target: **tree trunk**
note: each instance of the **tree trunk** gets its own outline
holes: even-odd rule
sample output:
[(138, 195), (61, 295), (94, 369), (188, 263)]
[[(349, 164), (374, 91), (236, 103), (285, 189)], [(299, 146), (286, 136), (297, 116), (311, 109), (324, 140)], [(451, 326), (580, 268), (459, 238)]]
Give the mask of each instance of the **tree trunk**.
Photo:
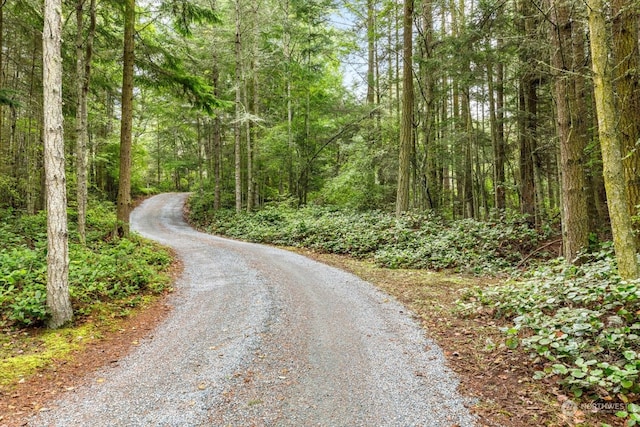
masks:
[(574, 262), (577, 256), (588, 244), (589, 224), (587, 212), (583, 158), (586, 144), (585, 136), (578, 122), (582, 118), (578, 116), (578, 101), (576, 95), (577, 76), (572, 59), (575, 53), (571, 45), (572, 37), (582, 37), (579, 33), (575, 34), (572, 30), (572, 23), (570, 7), (565, 0), (550, 0), (551, 16), (550, 36), (552, 47), (551, 59), (556, 107), (557, 131), (559, 137), (562, 193), (563, 203), (563, 249), (565, 259), (569, 262)]
[(375, 95), (374, 52), (375, 40), (374, 15), (375, 9), (374, 0), (367, 0), (367, 21), (366, 25), (367, 33), (368, 55), (367, 70), (367, 105), (374, 105)]
[(437, 109), (435, 105), (435, 70), (432, 64), (433, 58), (433, 29), (432, 0), (425, 0), (422, 6), (423, 32), (423, 53), (422, 76), (424, 92), (423, 130), (425, 145), (425, 172), (427, 184), (426, 188), (428, 204), (429, 208), (435, 210), (440, 209), (441, 187), (441, 182), (438, 178), (438, 152), (437, 141), (435, 133)]
[(615, 128), (618, 117), (616, 112), (609, 60), (611, 54), (607, 43), (608, 37), (607, 33), (603, 0), (588, 0), (589, 16), (589, 26), (594, 86), (595, 101), (598, 120), (598, 127), (603, 159), (603, 171), (615, 251), (620, 275), (624, 280), (632, 280), (638, 278), (639, 272), (636, 256), (636, 246), (633, 234), (631, 220), (628, 210), (627, 197), (625, 190), (620, 140)]
[(61, 18), (62, 5), (60, 0), (45, 0), (43, 39), (44, 137), (46, 183), (47, 195), (46, 199), (48, 240), (47, 255), (47, 306), (51, 316), (48, 323), (50, 328), (57, 328), (71, 320), (73, 314), (69, 296), (68, 279), (69, 264), (66, 204), (65, 160), (63, 130), (62, 95)]
[[(214, 209), (217, 210), (221, 208), (221, 163), (221, 125), (220, 112), (218, 112), (213, 119), (213, 143), (212, 158), (211, 162), (213, 167), (214, 191)], [(214, 50), (212, 75), (214, 91), (214, 96), (219, 100), (221, 96), (220, 79), (220, 75), (217, 58), (217, 52)]]
[(239, 0), (235, 0), (235, 18), (236, 22), (235, 45), (235, 118), (234, 126), (235, 174), (235, 208), (237, 213), (241, 213), (242, 207), (241, 153), (241, 128), (240, 124), (241, 112), (241, 94), (242, 84), (241, 71), (242, 67), (241, 58), (241, 44), (240, 11), (240, 5)]
[(135, 22), (135, 0), (125, 0), (123, 66), (123, 76), (121, 106), (120, 153), (119, 180), (117, 202), (117, 216), (116, 235), (121, 236), (129, 235), (129, 218), (131, 206), (131, 162), (132, 140), (133, 108), (134, 52)]
[[(531, 53), (524, 49), (520, 54), (520, 65), (523, 69), (519, 85), (518, 135), (520, 150), (519, 164), (520, 168), (520, 192), (521, 212), (526, 216), (529, 223), (534, 226), (536, 217), (534, 162), (533, 158), (536, 144), (537, 108), (537, 84), (535, 80), (535, 67), (532, 63)], [(531, 17), (532, 12), (529, 0), (519, 0), (519, 6), (522, 16), (519, 23), (520, 36), (527, 39), (534, 37), (535, 24)]]
[[(502, 61), (498, 61), (496, 67), (496, 75), (494, 75), (494, 67), (493, 60), (490, 58), (487, 63), (487, 76), (489, 97), (490, 117), (493, 154), (493, 170), (494, 204), (496, 210), (503, 211), (506, 207), (505, 182), (505, 158), (504, 135), (504, 66)], [(496, 44), (496, 48), (499, 55), (502, 50), (503, 42), (500, 37)]]
[(78, 231), (82, 245), (86, 244), (86, 214), (88, 194), (88, 176), (87, 172), (88, 166), (88, 97), (93, 47), (93, 41), (96, 25), (96, 7), (95, 0), (91, 0), (90, 7), (90, 24), (85, 48), (83, 41), (83, 11), (84, 0), (78, 0), (76, 7), (77, 32), (76, 41), (76, 68), (77, 80), (76, 85), (77, 95), (76, 118), (76, 152), (77, 176)]
[[(640, 135), (640, 54), (638, 50), (639, 27), (638, 20), (638, 3), (634, 0), (611, 0), (613, 20), (613, 56), (615, 63), (613, 67), (613, 75), (617, 97), (617, 109), (619, 120), (619, 128), (623, 160), (623, 167), (625, 178), (629, 211), (632, 216), (638, 215), (638, 207), (640, 203), (640, 151), (637, 146)], [(636, 244), (640, 243), (640, 237), (636, 237)]]
[(399, 162), (396, 207), (396, 215), (399, 216), (409, 209), (410, 172), (410, 167), (413, 145), (413, 89), (412, 56), (413, 46), (412, 39), (413, 7), (413, 0), (404, 0), (403, 37), (403, 83), (402, 106), (402, 118), (400, 134)]

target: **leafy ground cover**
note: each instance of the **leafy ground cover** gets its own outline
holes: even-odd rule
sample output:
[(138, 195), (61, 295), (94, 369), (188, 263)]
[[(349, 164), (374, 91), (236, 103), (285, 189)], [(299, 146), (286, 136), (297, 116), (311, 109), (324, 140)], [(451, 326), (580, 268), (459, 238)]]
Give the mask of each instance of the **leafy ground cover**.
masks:
[(347, 254), (359, 259), (372, 258), (379, 266), (391, 268), (410, 268), (440, 270), (446, 269), (477, 274), (491, 274), (511, 270), (536, 248), (545, 237), (519, 219), (482, 222), (470, 219), (450, 222), (429, 214), (409, 213), (398, 219), (394, 215), (380, 211), (363, 212), (316, 206), (295, 209), (284, 206), (268, 207), (256, 212), (236, 215), (232, 210), (210, 210), (209, 200), (205, 197), (192, 199), (190, 203), (190, 219), (196, 226), (205, 231), (254, 242), (312, 249), (324, 253)]
[[(70, 289), (75, 314), (81, 316), (88, 315), (108, 304), (115, 304), (124, 311), (140, 302), (141, 294), (160, 293), (170, 284), (166, 277), (157, 273), (167, 268), (172, 258), (168, 250), (134, 235), (128, 238), (112, 239), (111, 235), (115, 219), (111, 205), (101, 204), (92, 208), (88, 215), (87, 246), (80, 245), (76, 232), (71, 231), (69, 244), (70, 254), (70, 267), (69, 271)], [(0, 319), (0, 328), (10, 328), (32, 326), (41, 326), (47, 318), (46, 301), (46, 218), (43, 213), (33, 216), (23, 215), (4, 209), (0, 214), (3, 218), (0, 228)]]
[(489, 288), (472, 288), (461, 301), (462, 312), (472, 317), (503, 319), (507, 324), (503, 329), (506, 345), (513, 349), (520, 347), (528, 354), (536, 379), (552, 379), (568, 391), (577, 406), (605, 410), (624, 421), (624, 426), (635, 426), (640, 420), (640, 324), (637, 319), (640, 314), (640, 281), (622, 281), (618, 275), (610, 247), (605, 247), (602, 251), (591, 256), (578, 266), (570, 266), (560, 260), (527, 273), (517, 281), (512, 281), (500, 286)]
[[(128, 238), (112, 239), (115, 218), (113, 206), (105, 203), (94, 205), (88, 214), (87, 245), (81, 245), (73, 227), (73, 212), (70, 216), (70, 290), (74, 312), (74, 322), (66, 327), (55, 331), (49, 331), (43, 328), (48, 315), (46, 305), (46, 218), (43, 214), (28, 216), (8, 210), (1, 210), (0, 240), (0, 394), (7, 413), (13, 412), (10, 406), (19, 407), (21, 393), (15, 394), (16, 387), (29, 383), (34, 378), (72, 361), (75, 355), (94, 345), (120, 328), (122, 321), (141, 308), (152, 306), (158, 297), (170, 289), (172, 254), (165, 248), (134, 235)], [(6, 403), (4, 397), (15, 399), (14, 404)]]

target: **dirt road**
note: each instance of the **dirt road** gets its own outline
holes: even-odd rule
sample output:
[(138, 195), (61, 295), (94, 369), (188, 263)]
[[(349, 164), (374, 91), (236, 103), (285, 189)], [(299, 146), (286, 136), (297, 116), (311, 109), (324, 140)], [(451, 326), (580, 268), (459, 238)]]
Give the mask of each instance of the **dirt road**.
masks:
[(430, 427), (473, 426), (474, 420), (456, 389), (457, 383), (439, 348), (429, 340), (400, 304), (354, 276), (287, 251), (215, 237), (195, 231), (185, 223), (181, 214), (187, 194), (163, 194), (147, 200), (132, 213), (132, 229), (147, 237), (173, 247), (184, 262), (184, 272), (176, 284), (177, 293), (172, 297), (173, 314), (116, 367), (106, 368), (87, 379), (87, 384), (72, 392), (29, 424), (35, 426), (418, 426)]

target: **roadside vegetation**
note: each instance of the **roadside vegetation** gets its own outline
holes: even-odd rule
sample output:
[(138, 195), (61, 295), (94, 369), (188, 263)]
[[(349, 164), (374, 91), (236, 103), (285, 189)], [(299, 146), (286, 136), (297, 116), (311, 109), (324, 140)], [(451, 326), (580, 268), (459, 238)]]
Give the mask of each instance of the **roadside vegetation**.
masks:
[[(480, 379), (484, 369), (493, 369), (497, 364), (517, 376), (514, 387), (522, 387), (529, 382), (547, 387), (547, 396), (538, 398), (554, 407), (557, 414), (542, 416), (547, 425), (635, 425), (640, 419), (639, 395), (640, 389), (640, 325), (637, 320), (640, 309), (640, 281), (623, 281), (619, 277), (611, 244), (593, 242), (591, 253), (582, 255), (580, 264), (570, 265), (547, 245), (557, 237), (531, 228), (518, 216), (485, 222), (467, 219), (452, 221), (426, 214), (408, 213), (399, 218), (381, 211), (361, 211), (314, 206), (295, 209), (282, 205), (270, 206), (252, 213), (210, 209), (208, 198), (192, 197), (189, 208), (189, 220), (201, 230), (243, 240), (311, 250), (325, 262), (336, 263), (380, 284), (418, 313), (431, 331), (443, 328), (428, 318), (435, 317), (464, 330), (463, 339), (454, 340), (441, 330), (437, 341), (447, 340), (452, 352), (461, 353), (464, 347), (474, 347), (467, 354), (477, 362), (478, 368), (460, 367)], [(442, 271), (477, 275), (481, 280), (464, 279), (458, 284), (441, 277), (434, 281), (418, 270)], [(333, 255), (350, 255), (355, 261), (336, 261)], [(380, 273), (381, 269), (399, 269), (397, 273)], [(423, 293), (440, 303), (423, 301)], [(567, 409), (567, 400), (577, 404)], [(480, 388), (493, 389), (490, 384), (485, 384)], [(508, 405), (508, 395), (500, 405)]]
[[(359, 259), (373, 259), (380, 267), (441, 270), (445, 269), (474, 274), (494, 274), (511, 272), (548, 236), (529, 227), (522, 217), (502, 218), (492, 221), (482, 221), (471, 219), (451, 221), (426, 213), (408, 212), (398, 219), (390, 213), (378, 210), (362, 211), (311, 205), (298, 209), (282, 205), (268, 206), (256, 212), (236, 214), (233, 210), (210, 210), (210, 200), (206, 197), (192, 199), (190, 206), (190, 221), (199, 228), (209, 232), (253, 242), (312, 249), (323, 253), (346, 254)], [(539, 257), (551, 254), (540, 252)]]
[(75, 315), (73, 322), (60, 331), (44, 331), (48, 313), (46, 305), (46, 215), (42, 213), (32, 216), (9, 209), (0, 210), (3, 220), (0, 224), (0, 331), (0, 391), (7, 390), (40, 368), (46, 367), (53, 359), (64, 359), (71, 352), (80, 348), (90, 337), (99, 335), (113, 326), (116, 320), (127, 316), (138, 307), (144, 306), (169, 289), (171, 282), (167, 272), (173, 258), (167, 249), (133, 234), (125, 238), (112, 239), (115, 222), (114, 209), (110, 203), (93, 203), (87, 215), (87, 246), (80, 244), (73, 222), (75, 213), (70, 212), (70, 292)]
[(553, 379), (578, 401), (592, 404), (594, 408), (603, 408), (625, 422), (624, 426), (633, 426), (640, 422), (640, 324), (637, 319), (640, 314), (640, 280), (624, 281), (619, 277), (610, 245), (606, 245), (598, 252), (585, 257), (581, 265), (569, 265), (560, 259), (523, 274), (517, 279), (500, 286), (488, 288), (476, 287), (468, 291), (460, 304), (462, 313), (472, 317), (498, 318), (510, 323), (503, 328), (505, 345), (513, 349), (520, 347), (529, 354), (535, 379)]

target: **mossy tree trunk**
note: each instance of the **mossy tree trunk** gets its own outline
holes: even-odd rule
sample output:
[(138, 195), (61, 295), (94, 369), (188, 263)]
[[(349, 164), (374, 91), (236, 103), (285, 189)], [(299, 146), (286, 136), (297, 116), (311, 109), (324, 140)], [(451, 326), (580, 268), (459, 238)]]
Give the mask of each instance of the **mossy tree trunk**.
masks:
[(603, 162), (603, 171), (615, 251), (618, 263), (619, 275), (626, 280), (638, 278), (639, 272), (636, 256), (636, 246), (632, 230), (631, 218), (629, 214), (624, 179), (620, 141), (616, 128), (618, 118), (615, 106), (613, 88), (611, 75), (612, 71), (609, 60), (611, 53), (607, 43), (608, 37), (603, 0), (588, 0), (587, 4), (589, 9), (589, 26), (594, 84), (595, 101), (598, 120), (598, 126)]

